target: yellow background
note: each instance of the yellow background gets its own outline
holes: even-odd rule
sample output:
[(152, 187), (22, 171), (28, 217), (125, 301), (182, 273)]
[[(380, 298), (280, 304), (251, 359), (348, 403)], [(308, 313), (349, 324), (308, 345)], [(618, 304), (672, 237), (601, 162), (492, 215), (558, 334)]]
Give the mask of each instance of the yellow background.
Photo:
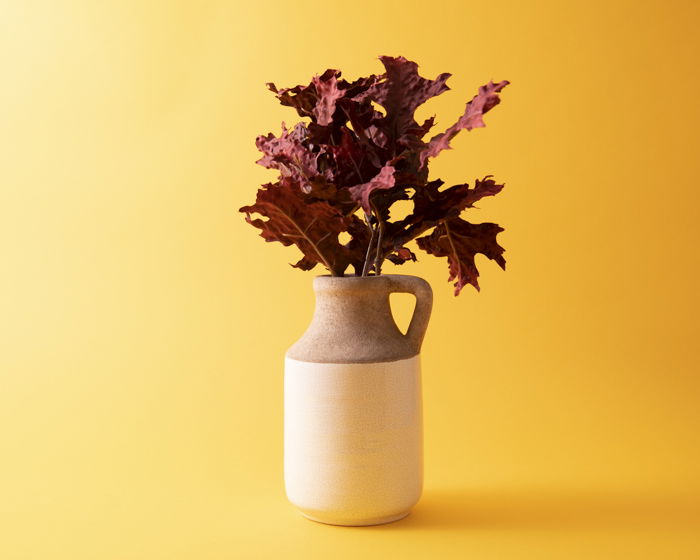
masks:
[[(3, 2), (0, 26), (0, 556), (3, 560), (329, 558), (700, 558), (700, 393), (698, 348), (699, 134), (698, 72), (700, 3), (690, 1), (387, 2), (39, 1)], [(301, 518), (285, 500), (282, 475), (282, 356), (308, 323), (313, 306), (312, 275), (290, 268), (296, 250), (264, 243), (237, 212), (273, 174), (255, 165), (254, 137), (295, 121), (295, 112), (278, 105), (263, 83), (292, 86), (331, 66), (350, 78), (380, 71), (379, 54), (402, 55), (418, 61), (425, 76), (452, 71), (451, 90), (422, 109), (421, 116), (437, 115), (441, 129), (452, 124), (478, 87), (490, 79), (512, 81), (483, 129), (461, 134), (433, 165), (433, 175), (454, 183), (493, 173), (507, 188), (472, 212), (473, 221), (496, 221), (507, 229), (498, 239), (507, 248), (508, 271), (481, 259), (481, 294), (468, 287), (454, 299), (444, 261), (427, 256), (397, 272), (423, 276), (434, 286), (436, 306), (423, 352), (426, 448), (425, 496), (409, 519), (386, 527), (353, 529), (317, 525)], [(401, 321), (410, 312), (398, 301)]]

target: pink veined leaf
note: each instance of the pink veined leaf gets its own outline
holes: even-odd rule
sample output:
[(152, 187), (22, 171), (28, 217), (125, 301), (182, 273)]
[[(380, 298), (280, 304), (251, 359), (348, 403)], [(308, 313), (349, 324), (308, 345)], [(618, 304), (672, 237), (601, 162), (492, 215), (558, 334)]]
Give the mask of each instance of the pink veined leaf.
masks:
[(427, 146), (420, 154), (420, 164), (422, 168), (428, 159), (437, 155), (443, 150), (450, 149), (450, 142), (458, 132), (464, 129), (469, 130), (480, 127), (484, 127), (483, 115), (501, 102), (498, 93), (510, 83), (504, 80), (496, 84), (492, 82), (480, 87), (478, 93), (472, 100), (467, 103), (464, 113), (457, 122), (445, 131), (433, 137), (429, 142)]
[(386, 164), (375, 177), (368, 182), (350, 187), (351, 197), (361, 205), (366, 214), (371, 214), (371, 206), (369, 200), (370, 195), (376, 190), (391, 189), (395, 184), (394, 174), (395, 170), (393, 166)]

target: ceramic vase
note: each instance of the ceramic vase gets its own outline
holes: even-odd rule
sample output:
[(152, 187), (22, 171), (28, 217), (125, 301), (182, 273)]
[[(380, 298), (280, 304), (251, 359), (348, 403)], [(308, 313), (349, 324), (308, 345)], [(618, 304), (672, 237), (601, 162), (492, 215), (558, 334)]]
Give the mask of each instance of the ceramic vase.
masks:
[[(419, 354), (432, 308), (432, 292), (428, 283), (417, 277), (398, 275), (383, 275), (366, 277), (318, 277), (314, 279), (316, 306), (312, 321), (306, 332), (288, 351), (285, 357), (284, 397), (284, 464), (286, 492), (290, 501), (309, 519), (329, 524), (357, 526), (387, 523), (405, 517), (420, 498), (423, 478), (421, 373)], [(399, 330), (392, 315), (389, 297), (394, 292), (412, 293), (416, 298), (416, 306), (406, 334)]]

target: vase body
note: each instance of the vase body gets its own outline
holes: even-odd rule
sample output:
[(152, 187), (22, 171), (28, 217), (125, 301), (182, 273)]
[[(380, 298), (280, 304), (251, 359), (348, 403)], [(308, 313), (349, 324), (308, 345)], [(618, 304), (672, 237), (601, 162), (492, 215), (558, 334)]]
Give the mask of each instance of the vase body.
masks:
[[(423, 478), (420, 349), (432, 307), (432, 293), (428, 284), (420, 278), (397, 275), (384, 275), (376, 277), (315, 277), (316, 309), (309, 329), (288, 351), (285, 358), (285, 485), (288, 498), (304, 515), (316, 521), (339, 525), (372, 525), (393, 521), (406, 516), (421, 496)], [(405, 336), (397, 327), (391, 312), (389, 297), (392, 292), (408, 292), (416, 295), (416, 307)]]

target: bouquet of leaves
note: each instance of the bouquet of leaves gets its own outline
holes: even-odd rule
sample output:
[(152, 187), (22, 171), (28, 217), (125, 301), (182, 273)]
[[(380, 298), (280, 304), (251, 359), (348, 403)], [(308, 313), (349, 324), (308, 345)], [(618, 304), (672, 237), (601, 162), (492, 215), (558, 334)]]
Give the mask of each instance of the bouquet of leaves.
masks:
[[(478, 94), (466, 104), (465, 112), (449, 129), (424, 139), (434, 125), (434, 116), (419, 124), (414, 117), (415, 110), (427, 100), (448, 90), (446, 83), (451, 74), (443, 73), (433, 80), (419, 76), (417, 64), (402, 57), (380, 57), (386, 72), (349, 82), (341, 78), (341, 71), (331, 69), (314, 77), (309, 85), (282, 89), (266, 84), (283, 105), (294, 108), (305, 120), (288, 129), (283, 122), (281, 135), (259, 136), (255, 143), (264, 156), (256, 163), (279, 172), (278, 181), (261, 186), (255, 204), (240, 209), (265, 240), (297, 246), (304, 256), (293, 266), (308, 271), (321, 263), (333, 276), (343, 276), (351, 266), (356, 276), (380, 275), (385, 259), (400, 265), (417, 257), (406, 245), (415, 238), (418, 248), (438, 257), (448, 257), (449, 281), (454, 281), (456, 295), (468, 283), (479, 289), (475, 256), (478, 252), (495, 261), (505, 270), (504, 250), (495, 240), (502, 228), (493, 223), (469, 223), (460, 214), (483, 197), (497, 194), (504, 188), (489, 175), (471, 185), (464, 183), (445, 188), (441, 179), (429, 180), (429, 160), (450, 147), (449, 143), (459, 131), (485, 126), (482, 116), (500, 102), (499, 93), (509, 82), (489, 83), (479, 88)], [(410, 200), (414, 207), (406, 217), (392, 221), (390, 207), (399, 200)], [(350, 238), (344, 244), (338, 237), (344, 231)]]

